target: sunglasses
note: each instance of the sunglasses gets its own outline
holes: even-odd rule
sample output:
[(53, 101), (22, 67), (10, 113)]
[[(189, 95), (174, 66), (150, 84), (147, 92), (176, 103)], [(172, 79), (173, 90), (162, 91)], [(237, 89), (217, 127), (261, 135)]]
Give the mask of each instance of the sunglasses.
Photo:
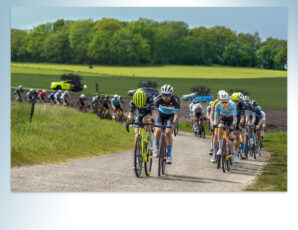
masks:
[(163, 97), (170, 97), (170, 94), (162, 94)]
[(225, 101), (221, 101), (221, 104), (227, 104), (229, 102)]
[(240, 101), (238, 100), (233, 100), (233, 102), (237, 103), (238, 102)]

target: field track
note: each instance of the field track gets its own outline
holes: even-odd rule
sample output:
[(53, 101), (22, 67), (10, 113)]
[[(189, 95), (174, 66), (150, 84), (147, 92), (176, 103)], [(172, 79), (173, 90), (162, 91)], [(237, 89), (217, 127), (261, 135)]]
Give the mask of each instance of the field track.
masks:
[(181, 133), (174, 138), (173, 153), (173, 157), (174, 163), (166, 168), (167, 174), (160, 177), (157, 176), (157, 159), (154, 158), (152, 175), (147, 178), (142, 170), (142, 178), (136, 178), (133, 168), (133, 151), (127, 152), (111, 154), (69, 162), (58, 165), (42, 165), (26, 167), (15, 167), (11, 169), (11, 191), (16, 192), (44, 192), (48, 191), (55, 192), (79, 192), (83, 191), (96, 192), (164, 192), (168, 191), (179, 192), (187, 191), (198, 192), (235, 192), (244, 190), (248, 185), (252, 183), (256, 176), (260, 171), (263, 165), (269, 157), (269, 153), (263, 151), (261, 157), (257, 157), (257, 160), (250, 159), (246, 161), (241, 161), (237, 164), (233, 164), (232, 169), (230, 173), (224, 173), (209, 161), (210, 157), (208, 154), (210, 138), (202, 139), (194, 137), (191, 133)]

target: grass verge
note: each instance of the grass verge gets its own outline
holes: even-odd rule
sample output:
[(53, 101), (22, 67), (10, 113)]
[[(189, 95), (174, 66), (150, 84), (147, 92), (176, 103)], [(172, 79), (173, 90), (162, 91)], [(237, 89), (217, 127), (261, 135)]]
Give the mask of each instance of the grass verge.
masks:
[(270, 158), (266, 165), (264, 166), (263, 171), (261, 175), (257, 176), (256, 182), (248, 187), (246, 191), (287, 191), (287, 132), (273, 132), (265, 134), (265, 138), (264, 145), (265, 150), (270, 152)]
[[(192, 123), (190, 122), (182, 122), (184, 123), (179, 123), (179, 131), (188, 132), (192, 133)], [(202, 124), (204, 125), (205, 131), (205, 135), (208, 136), (210, 135), (210, 133), (208, 125), (206, 123)]]
[(129, 135), (122, 124), (105, 120), (100, 120), (97, 116), (79, 112), (73, 109), (65, 108), (66, 107), (36, 105), (35, 112), (32, 123), (28, 123), (31, 106), (29, 104), (12, 102), (11, 107), (11, 166), (32, 165), (46, 163), (59, 163), (75, 159), (96, 156), (113, 152), (127, 151), (133, 147), (134, 136), (132, 132)]

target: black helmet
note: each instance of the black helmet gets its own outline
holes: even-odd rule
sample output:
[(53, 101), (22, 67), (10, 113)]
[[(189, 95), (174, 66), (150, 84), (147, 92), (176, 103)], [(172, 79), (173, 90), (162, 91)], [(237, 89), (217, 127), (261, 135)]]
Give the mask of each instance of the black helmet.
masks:
[(256, 100), (252, 100), (252, 102), (251, 102), (255, 107), (259, 105), (258, 104)]

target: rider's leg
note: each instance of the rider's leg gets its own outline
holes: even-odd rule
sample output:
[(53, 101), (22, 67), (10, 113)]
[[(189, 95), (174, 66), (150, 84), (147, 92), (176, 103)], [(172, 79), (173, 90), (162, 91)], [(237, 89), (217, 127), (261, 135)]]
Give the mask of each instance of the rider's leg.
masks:
[(245, 132), (246, 134), (246, 129), (242, 128), (241, 133), (241, 146), (242, 150), (241, 148), (242, 152), (242, 157), (246, 156), (245, 155), (244, 156), (246, 144), (246, 137)]
[(168, 152), (168, 156), (171, 157), (172, 157), (172, 145), (173, 141), (172, 134), (172, 128), (166, 128), (166, 132), (165, 130), (167, 143)]
[[(154, 140), (153, 138), (153, 134), (151, 128), (151, 126), (149, 125), (147, 126), (146, 127), (146, 128), (148, 132), (149, 136), (148, 135), (150, 143), (150, 148), (153, 149)], [(152, 119), (151, 121), (151, 117), (150, 115), (146, 115), (145, 117), (144, 115), (143, 122), (144, 123), (151, 123)]]
[(218, 126), (218, 148), (217, 155), (222, 154), (223, 137), (223, 128), (224, 126), (221, 122)]

